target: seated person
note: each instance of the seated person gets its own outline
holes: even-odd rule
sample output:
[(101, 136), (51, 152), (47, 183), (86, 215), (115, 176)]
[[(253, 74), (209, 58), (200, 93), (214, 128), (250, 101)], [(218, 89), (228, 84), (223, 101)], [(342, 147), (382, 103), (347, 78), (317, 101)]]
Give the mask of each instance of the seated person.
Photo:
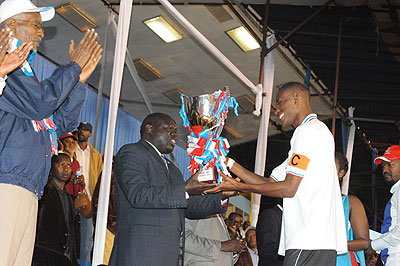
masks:
[(77, 257), (75, 233), (75, 221), (77, 214), (76, 209), (81, 212), (89, 209), (87, 195), (81, 192), (77, 196), (74, 202), (68, 193), (65, 187), (65, 183), (70, 179), (72, 174), (71, 167), (71, 159), (66, 153), (60, 153), (52, 157), (50, 174), (48, 182), (45, 187), (43, 197), (39, 200), (36, 238), (35, 245), (54, 250), (64, 255), (70, 260), (73, 265), (77, 264)]

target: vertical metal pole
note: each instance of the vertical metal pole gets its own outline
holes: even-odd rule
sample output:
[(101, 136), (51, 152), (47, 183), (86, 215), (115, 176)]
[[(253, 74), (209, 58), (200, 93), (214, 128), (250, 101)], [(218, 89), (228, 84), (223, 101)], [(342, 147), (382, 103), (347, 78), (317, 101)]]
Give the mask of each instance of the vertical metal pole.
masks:
[[(262, 41), (264, 45), (266, 42), (268, 27), (268, 17), (270, 4), (270, 0), (266, 0), (265, 10), (263, 27), (262, 32), (263, 36), (263, 40)], [(259, 80), (259, 84), (262, 84), (263, 82), (264, 64), (264, 59), (266, 50), (266, 46), (263, 45), (262, 48), (260, 56), (261, 57), (260, 64)]]
[(373, 215), (374, 213), (373, 220), (373, 228), (376, 232), (377, 226), (377, 206), (376, 179), (375, 170), (376, 172), (376, 166), (374, 162), (375, 159), (377, 155), (377, 150), (375, 147), (372, 152), (372, 180), (371, 184), (372, 186), (372, 201)]
[(336, 65), (335, 84), (334, 98), (333, 109), (332, 131), (332, 135), (335, 136), (336, 119), (337, 103), (338, 86), (339, 78), (340, 63), (342, 34), (343, 13), (343, 9), (341, 12), (339, 26), (338, 41), (337, 54)]

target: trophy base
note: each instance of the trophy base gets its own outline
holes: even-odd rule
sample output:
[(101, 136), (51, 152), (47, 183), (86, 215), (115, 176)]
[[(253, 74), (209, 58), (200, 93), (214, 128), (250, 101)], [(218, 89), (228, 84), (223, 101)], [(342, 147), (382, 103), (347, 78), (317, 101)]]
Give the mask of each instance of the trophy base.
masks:
[(198, 179), (200, 182), (213, 183), (217, 183), (218, 177), (218, 175), (216, 167), (205, 169), (204, 167), (203, 170), (198, 177)]

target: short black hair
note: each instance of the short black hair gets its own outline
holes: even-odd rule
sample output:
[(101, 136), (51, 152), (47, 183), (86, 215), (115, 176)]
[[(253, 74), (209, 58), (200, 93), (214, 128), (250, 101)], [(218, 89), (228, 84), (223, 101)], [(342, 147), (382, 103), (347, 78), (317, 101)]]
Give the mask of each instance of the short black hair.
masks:
[(344, 174), (343, 177), (347, 173), (349, 166), (347, 158), (341, 153), (339, 152), (335, 152), (335, 158), (338, 162), (339, 166), (339, 173), (342, 170), (344, 170)]
[(228, 217), (229, 220), (232, 220), (233, 219), (233, 215), (234, 217), (235, 215), (240, 217), (244, 217), (239, 213), (235, 212), (231, 212)]
[(170, 116), (164, 113), (152, 113), (147, 116), (146, 116), (141, 125), (140, 130), (141, 137), (143, 137), (144, 134), (146, 130), (146, 126), (149, 125), (156, 125), (161, 121), (165, 119), (172, 119)]
[(309, 89), (303, 84), (299, 82), (291, 81), (286, 83), (285, 83), (279, 86), (278, 87), (278, 92), (280, 93), (289, 89), (296, 88), (302, 91), (309, 93)]
[(58, 152), (58, 154), (53, 155), (51, 159), (51, 164), (53, 165), (54, 163), (58, 163), (62, 157), (66, 157), (70, 160), (71, 160), (70, 156), (67, 154), (62, 152)]

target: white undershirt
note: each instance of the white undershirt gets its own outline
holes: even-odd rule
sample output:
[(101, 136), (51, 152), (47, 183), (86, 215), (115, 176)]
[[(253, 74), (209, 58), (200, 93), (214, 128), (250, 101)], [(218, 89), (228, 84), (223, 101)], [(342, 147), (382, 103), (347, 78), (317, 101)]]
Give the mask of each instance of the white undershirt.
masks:
[(85, 150), (82, 150), (79, 145), (77, 145), (76, 156), (77, 154), (77, 159), (79, 163), (82, 168), (82, 174), (84, 175), (84, 179), (86, 190), (88, 194), (90, 199), (91, 199), (92, 196), (90, 192), (90, 149), (88, 144)]

